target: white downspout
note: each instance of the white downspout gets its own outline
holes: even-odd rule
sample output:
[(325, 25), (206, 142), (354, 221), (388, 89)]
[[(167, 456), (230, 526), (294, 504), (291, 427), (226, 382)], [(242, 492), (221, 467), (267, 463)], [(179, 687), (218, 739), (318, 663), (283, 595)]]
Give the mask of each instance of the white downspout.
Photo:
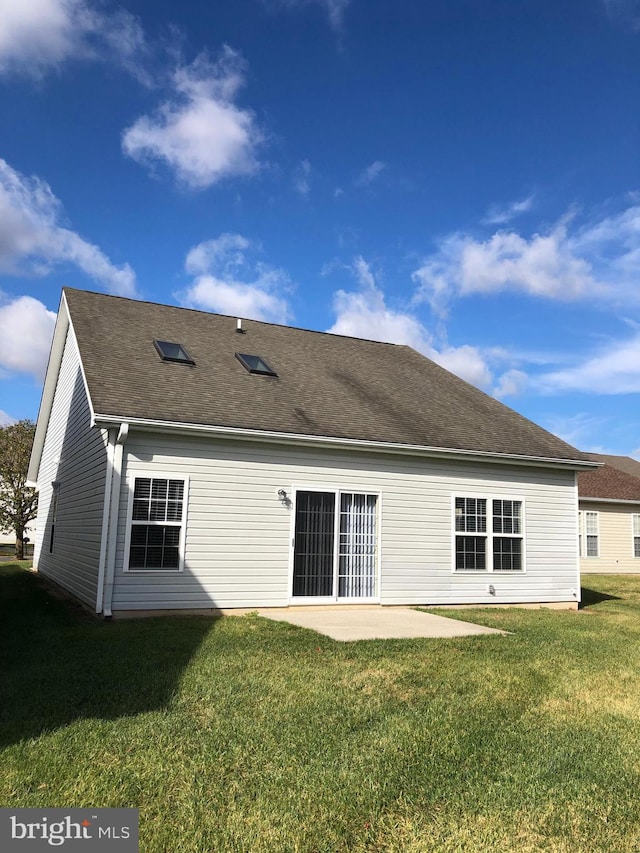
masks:
[(115, 571), (116, 553), (121, 486), (123, 447), (128, 435), (129, 424), (122, 422), (115, 443), (113, 461), (109, 517), (109, 529), (104, 590), (103, 613), (106, 618), (112, 617), (111, 605), (112, 601)]
[(116, 444), (116, 430), (110, 428), (107, 432), (106, 463), (106, 471), (102, 527), (99, 561), (99, 570), (97, 586), (96, 613), (101, 613), (103, 604), (107, 549), (109, 530), (111, 495), (112, 479), (114, 459), (114, 452)]

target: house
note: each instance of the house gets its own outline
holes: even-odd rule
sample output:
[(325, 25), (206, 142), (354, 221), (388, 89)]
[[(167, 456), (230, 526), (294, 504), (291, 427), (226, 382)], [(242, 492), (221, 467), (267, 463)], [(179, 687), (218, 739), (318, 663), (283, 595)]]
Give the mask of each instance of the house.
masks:
[(63, 291), (41, 403), (29, 475), (40, 492), (35, 561), (38, 570), (103, 615), (156, 611), (229, 609), (331, 603), (430, 604), (553, 603), (577, 607), (579, 587), (576, 472), (596, 465), (582, 453), (408, 347), (322, 333), (70, 289)]
[(586, 454), (593, 460), (600, 463), (602, 467), (592, 471), (586, 471), (578, 475), (580, 544), (580, 561), (582, 573), (640, 573), (640, 463), (631, 457), (597, 454)]

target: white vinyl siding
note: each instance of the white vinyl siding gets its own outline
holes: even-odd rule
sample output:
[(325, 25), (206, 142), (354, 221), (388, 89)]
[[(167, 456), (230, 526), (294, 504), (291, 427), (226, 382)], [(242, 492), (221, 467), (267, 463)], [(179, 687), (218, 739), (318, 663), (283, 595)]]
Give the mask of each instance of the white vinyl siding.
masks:
[(85, 389), (75, 337), (70, 327), (67, 335), (37, 478), (39, 498), (36, 526), (34, 563), (38, 570), (91, 606), (95, 606), (102, 527), (106, 470), (106, 432), (91, 427), (91, 412)]
[[(125, 446), (113, 610), (286, 606), (291, 600), (294, 502), (277, 495), (281, 489), (290, 497), (296, 488), (314, 488), (320, 491), (378, 495), (377, 594), (383, 604), (447, 604), (466, 603), (576, 601), (579, 593), (577, 570), (577, 523), (575, 473), (568, 470), (421, 458), (404, 455), (366, 453), (195, 437), (191, 438), (131, 431)], [(486, 573), (452, 573), (452, 494), (463, 497), (486, 493), (497, 499), (520, 495), (526, 507), (526, 572), (501, 572), (490, 576), (496, 595), (489, 594)], [(189, 488), (183, 572), (124, 572), (128, 495), (135, 477), (153, 477), (157, 471), (162, 476), (189, 477)]]

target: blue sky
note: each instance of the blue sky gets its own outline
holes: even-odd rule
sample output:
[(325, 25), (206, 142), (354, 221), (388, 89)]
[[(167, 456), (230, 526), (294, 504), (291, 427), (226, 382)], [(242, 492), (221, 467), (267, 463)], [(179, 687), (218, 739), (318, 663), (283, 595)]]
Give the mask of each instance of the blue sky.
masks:
[(640, 3), (635, 0), (482, 0), (237, 0), (233, 3), (67, 0), (0, 0), (0, 382), (0, 423), (36, 415), (60, 289), (64, 285), (411, 345), (582, 449), (640, 456)]

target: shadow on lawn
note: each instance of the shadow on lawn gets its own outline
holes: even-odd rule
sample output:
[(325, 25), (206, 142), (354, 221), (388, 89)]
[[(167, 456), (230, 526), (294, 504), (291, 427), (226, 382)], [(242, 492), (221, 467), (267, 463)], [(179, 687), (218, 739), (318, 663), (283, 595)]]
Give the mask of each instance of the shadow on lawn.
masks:
[(601, 603), (605, 601), (622, 600), (619, 596), (611, 595), (584, 587), (581, 587), (581, 602), (580, 609), (584, 609)]
[(14, 565), (0, 566), (0, 747), (53, 730), (84, 718), (114, 719), (165, 707), (178, 687), (181, 676), (217, 617), (163, 618), (107, 623), (96, 620), (75, 604), (52, 596), (41, 578)]

